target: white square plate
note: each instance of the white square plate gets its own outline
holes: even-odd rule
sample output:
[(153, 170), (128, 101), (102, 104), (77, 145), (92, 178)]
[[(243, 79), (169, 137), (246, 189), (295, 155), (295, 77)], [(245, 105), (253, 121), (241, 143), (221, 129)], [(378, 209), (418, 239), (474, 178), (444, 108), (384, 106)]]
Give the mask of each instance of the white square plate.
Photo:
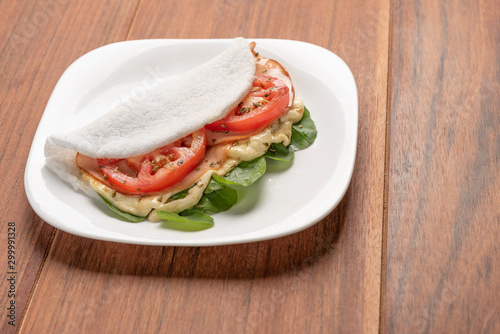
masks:
[(296, 95), (302, 98), (319, 132), (315, 143), (305, 150), (296, 152), (294, 162), (285, 169), (277, 163), (269, 163), (266, 174), (242, 194), (241, 200), (229, 211), (213, 215), (216, 226), (199, 232), (183, 232), (164, 228), (160, 223), (128, 223), (112, 217), (103, 203), (74, 190), (58, 178), (45, 166), (44, 145), (48, 135), (74, 130), (98, 117), (129, 97), (143, 93), (146, 88), (157, 84), (167, 77), (185, 72), (217, 55), (230, 45), (231, 40), (141, 40), (121, 42), (104, 46), (86, 54), (74, 62), (63, 74), (54, 89), (40, 122), (33, 141), (25, 173), (25, 189), (31, 206), (42, 219), (55, 227), (70, 233), (94, 239), (136, 244), (184, 246), (203, 246), (251, 242), (284, 236), (304, 229), (321, 220), (333, 210), (343, 197), (352, 176), (356, 152), (358, 117), (358, 102), (356, 85), (351, 71), (339, 57), (324, 48), (299, 41), (264, 39), (248, 39), (257, 43), (256, 50), (263, 56), (277, 60), (288, 70), (294, 83)]

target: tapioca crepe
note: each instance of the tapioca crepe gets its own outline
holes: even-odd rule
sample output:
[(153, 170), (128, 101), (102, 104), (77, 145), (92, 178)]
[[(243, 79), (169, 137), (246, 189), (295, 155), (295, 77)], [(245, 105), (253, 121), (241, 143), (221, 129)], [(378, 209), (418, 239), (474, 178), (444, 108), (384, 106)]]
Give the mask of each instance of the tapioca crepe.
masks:
[(194, 69), (181, 75), (169, 79), (148, 91), (140, 97), (130, 99), (84, 127), (69, 133), (52, 135), (47, 139), (45, 147), (46, 165), (60, 177), (72, 184), (75, 188), (90, 192), (89, 185), (82, 181), (74, 161), (76, 152), (95, 158), (125, 158), (144, 154), (191, 134), (205, 125), (223, 118), (243, 99), (251, 88), (255, 77), (255, 59), (247, 41), (242, 38), (236, 38), (228, 49), (209, 61)]

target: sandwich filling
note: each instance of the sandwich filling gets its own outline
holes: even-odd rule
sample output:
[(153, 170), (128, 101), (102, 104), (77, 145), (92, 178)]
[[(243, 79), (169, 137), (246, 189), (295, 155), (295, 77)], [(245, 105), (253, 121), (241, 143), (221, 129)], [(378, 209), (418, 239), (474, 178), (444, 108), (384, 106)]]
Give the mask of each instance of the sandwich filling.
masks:
[[(103, 197), (120, 210), (139, 216), (148, 216), (150, 221), (161, 221), (154, 210), (162, 210), (177, 213), (195, 206), (200, 199), (213, 174), (223, 176), (239, 165), (243, 161), (250, 161), (265, 154), (272, 143), (281, 143), (286, 146), (290, 143), (292, 125), (300, 121), (304, 111), (304, 106), (301, 99), (295, 98), (292, 107), (283, 115), (260, 132), (249, 137), (212, 146), (207, 148), (206, 153), (198, 166), (178, 183), (157, 193), (141, 195), (132, 195), (120, 192), (115, 189), (99, 177), (99, 167), (95, 160), (78, 154), (77, 161), (83, 179), (89, 183), (93, 190)], [(186, 197), (176, 199), (175, 195), (185, 189), (189, 189)]]

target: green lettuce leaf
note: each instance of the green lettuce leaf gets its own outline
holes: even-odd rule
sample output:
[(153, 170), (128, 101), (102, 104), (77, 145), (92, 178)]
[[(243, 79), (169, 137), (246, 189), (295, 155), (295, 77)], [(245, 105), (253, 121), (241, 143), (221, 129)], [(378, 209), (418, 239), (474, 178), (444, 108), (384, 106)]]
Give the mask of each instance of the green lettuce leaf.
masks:
[(289, 146), (286, 146), (281, 143), (272, 143), (265, 155), (267, 157), (275, 160), (289, 162), (294, 159), (294, 152), (309, 147), (315, 140), (317, 136), (317, 131), (315, 125), (310, 116), (308, 109), (304, 107), (304, 113), (302, 119), (297, 123), (292, 126), (292, 134)]
[(167, 211), (160, 210), (156, 210), (157, 215), (163, 220), (162, 226), (167, 228), (184, 231), (197, 231), (204, 230), (210, 228), (214, 226), (214, 221), (211, 216), (194, 209), (189, 209), (181, 212), (177, 214)]
[(272, 144), (271, 144), (268, 150), (265, 155), (265, 156), (274, 160), (289, 162), (293, 160), (294, 158), (294, 151), (290, 149), (286, 146), (281, 143), (274, 143)]
[(145, 217), (138, 216), (125, 212), (124, 212), (119, 209), (102, 196), (98, 194), (101, 199), (106, 205), (106, 206), (119, 216), (121, 218), (124, 220), (131, 222), (139, 222), (143, 221), (147, 218)]
[(196, 182), (195, 184), (175, 194), (170, 197), (170, 200), (176, 200), (185, 198), (189, 194), (189, 190), (197, 184)]
[(266, 165), (265, 156), (261, 156), (253, 160), (241, 162), (238, 166), (231, 171), (222, 178), (215, 175), (212, 176), (220, 183), (224, 183), (233, 185), (248, 186), (252, 184), (257, 180), (265, 173), (266, 169)]
[(304, 113), (301, 121), (297, 123), (292, 126), (292, 133), (291, 142), (289, 146), (288, 146), (290, 150), (295, 151), (304, 149), (308, 147), (313, 143), (317, 136), (317, 131), (314, 123), (310, 116), (310, 113), (306, 107), (304, 107)]
[(216, 213), (226, 211), (232, 207), (236, 203), (238, 199), (237, 192), (233, 188), (226, 184), (218, 182), (212, 177), (209, 183), (206, 188), (202, 197), (198, 203), (196, 204), (195, 209), (199, 210), (203, 212), (207, 212)]

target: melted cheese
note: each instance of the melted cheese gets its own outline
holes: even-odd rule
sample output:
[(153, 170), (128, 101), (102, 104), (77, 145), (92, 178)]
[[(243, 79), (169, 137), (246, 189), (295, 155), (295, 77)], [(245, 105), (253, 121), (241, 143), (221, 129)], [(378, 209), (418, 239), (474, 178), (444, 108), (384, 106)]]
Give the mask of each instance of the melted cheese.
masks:
[[(82, 176), (95, 191), (121, 210), (139, 216), (148, 216), (150, 221), (156, 222), (161, 220), (154, 210), (163, 210), (177, 213), (190, 208), (197, 204), (210, 180), (212, 173), (222, 177), (243, 161), (249, 161), (265, 154), (272, 143), (282, 143), (287, 147), (290, 143), (292, 125), (300, 121), (304, 110), (304, 105), (301, 99), (296, 97), (290, 110), (261, 132), (246, 139), (236, 141), (231, 145), (218, 145), (207, 150), (205, 159), (198, 169), (184, 179), (180, 185), (168, 189), (163, 193), (146, 196), (120, 194), (105, 184), (97, 180), (85, 171), (81, 171)], [(172, 200), (171, 197), (180, 191), (189, 188), (187, 196), (180, 199)]]

